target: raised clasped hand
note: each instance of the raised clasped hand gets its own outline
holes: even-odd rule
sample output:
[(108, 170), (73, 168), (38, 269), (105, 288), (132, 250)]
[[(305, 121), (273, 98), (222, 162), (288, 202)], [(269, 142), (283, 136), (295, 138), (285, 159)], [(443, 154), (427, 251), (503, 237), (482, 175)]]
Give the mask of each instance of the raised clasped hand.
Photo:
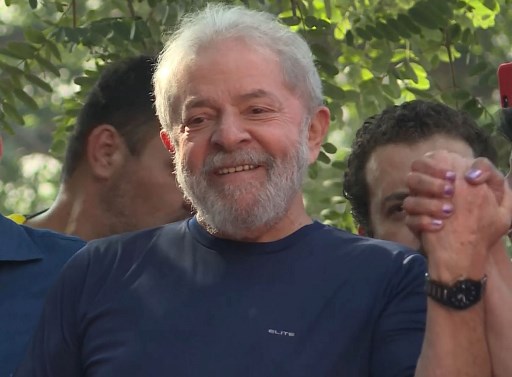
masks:
[(498, 172), (487, 159), (470, 160), (446, 151), (436, 151), (429, 153), (413, 163), (407, 179), (410, 195), (404, 202), (404, 208), (408, 215), (407, 224), (413, 232), (420, 233), (423, 248), (429, 259), (433, 258), (441, 263), (455, 275), (476, 274), (483, 273), (488, 251), (507, 233), (512, 219), (512, 202), (511, 193), (502, 174)]

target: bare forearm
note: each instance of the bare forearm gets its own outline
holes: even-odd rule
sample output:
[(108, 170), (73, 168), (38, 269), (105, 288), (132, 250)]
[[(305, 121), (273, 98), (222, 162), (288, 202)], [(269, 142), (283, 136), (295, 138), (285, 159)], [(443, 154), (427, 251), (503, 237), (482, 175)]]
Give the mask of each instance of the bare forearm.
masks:
[(415, 377), (444, 377), (448, 376), (467, 377), (484, 377), (491, 376), (490, 360), (484, 330), (484, 311), (482, 303), (463, 311), (458, 311), (443, 307), (429, 299), (426, 330), (421, 354), (418, 362)]
[(512, 376), (512, 326), (510, 326), (510, 318), (512, 311), (512, 265), (507, 254), (503, 243), (500, 242), (492, 251), (490, 259), (488, 263), (488, 278), (487, 291), (485, 297), (485, 320), (488, 346), (490, 351), (494, 377), (507, 377)]

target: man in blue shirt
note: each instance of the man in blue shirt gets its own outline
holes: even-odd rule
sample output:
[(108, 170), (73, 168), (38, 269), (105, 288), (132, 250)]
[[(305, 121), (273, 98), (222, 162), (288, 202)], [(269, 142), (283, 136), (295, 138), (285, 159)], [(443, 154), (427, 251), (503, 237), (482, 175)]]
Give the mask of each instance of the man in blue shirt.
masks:
[[(359, 237), (311, 220), (305, 210), (300, 187), (308, 165), (316, 160), (329, 125), (330, 111), (323, 104), (321, 82), (306, 41), (269, 15), (241, 8), (210, 4), (205, 10), (182, 19), (180, 29), (173, 33), (160, 57), (154, 79), (157, 114), (163, 126), (162, 139), (174, 157), (177, 180), (198, 214), (192, 219), (149, 230), (91, 242), (68, 265), (47, 300), (41, 322), (27, 357), (18, 370), (17, 376), (169, 376), (192, 377), (206, 376), (389, 377), (456, 375), (448, 360), (462, 373), (475, 369), (471, 338), (465, 332), (455, 339), (450, 327), (466, 329), (476, 313), (469, 311), (459, 316), (439, 304), (430, 304), (425, 341), (425, 258), (394, 243)], [(450, 234), (438, 232), (431, 246), (437, 250)], [(431, 274), (450, 267), (444, 259), (442, 266), (433, 266)], [(420, 367), (415, 368), (421, 350)]]
[[(81, 239), (44, 230), (37, 230), (18, 225), (0, 214), (0, 376), (9, 376), (21, 360), (28, 344), (41, 312), (43, 300), (48, 289), (55, 281), (61, 268), (73, 254), (85, 244)], [(0, 156), (2, 149), (2, 143), (0, 138)]]

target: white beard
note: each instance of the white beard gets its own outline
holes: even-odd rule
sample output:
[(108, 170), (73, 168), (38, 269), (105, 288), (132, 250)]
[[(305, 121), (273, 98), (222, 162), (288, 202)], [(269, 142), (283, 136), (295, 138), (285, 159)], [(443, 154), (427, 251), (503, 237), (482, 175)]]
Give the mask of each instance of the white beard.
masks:
[[(241, 149), (230, 153), (218, 152), (207, 157), (205, 164), (200, 173), (195, 176), (186, 168), (187, 162), (181, 158), (179, 153), (174, 154), (176, 174), (176, 178), (185, 195), (196, 210), (198, 220), (205, 225), (210, 233), (236, 239), (249, 235), (254, 228), (271, 227), (284, 217), (296, 195), (300, 192), (303, 180), (308, 167), (308, 158), (309, 154), (307, 134), (304, 129), (298, 144), (286, 158), (278, 160), (264, 152)], [(267, 170), (267, 180), (263, 182), (256, 182), (250, 181), (220, 186), (208, 183), (208, 175), (226, 165), (234, 166), (245, 165), (262, 165)]]

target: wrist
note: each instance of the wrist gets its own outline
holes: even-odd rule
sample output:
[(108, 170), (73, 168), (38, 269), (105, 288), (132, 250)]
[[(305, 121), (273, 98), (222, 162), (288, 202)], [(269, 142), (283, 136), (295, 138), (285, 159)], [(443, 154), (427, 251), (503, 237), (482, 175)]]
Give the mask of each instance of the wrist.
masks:
[(445, 282), (452, 282), (462, 278), (477, 280), (482, 278), (486, 273), (487, 259), (488, 259), (487, 254), (479, 255), (481, 254), (473, 255), (468, 253), (464, 254), (460, 254), (448, 252), (440, 253), (438, 255), (429, 253), (428, 256), (428, 270), (430, 277), (434, 280)]
[(447, 282), (437, 281), (431, 278), (427, 272), (426, 276), (425, 287), (425, 292), (429, 298), (441, 305), (448, 308), (458, 310), (465, 310), (476, 305), (481, 302), (484, 295), (487, 279), (486, 275), (477, 280), (464, 278), (462, 277), (453, 282)]

